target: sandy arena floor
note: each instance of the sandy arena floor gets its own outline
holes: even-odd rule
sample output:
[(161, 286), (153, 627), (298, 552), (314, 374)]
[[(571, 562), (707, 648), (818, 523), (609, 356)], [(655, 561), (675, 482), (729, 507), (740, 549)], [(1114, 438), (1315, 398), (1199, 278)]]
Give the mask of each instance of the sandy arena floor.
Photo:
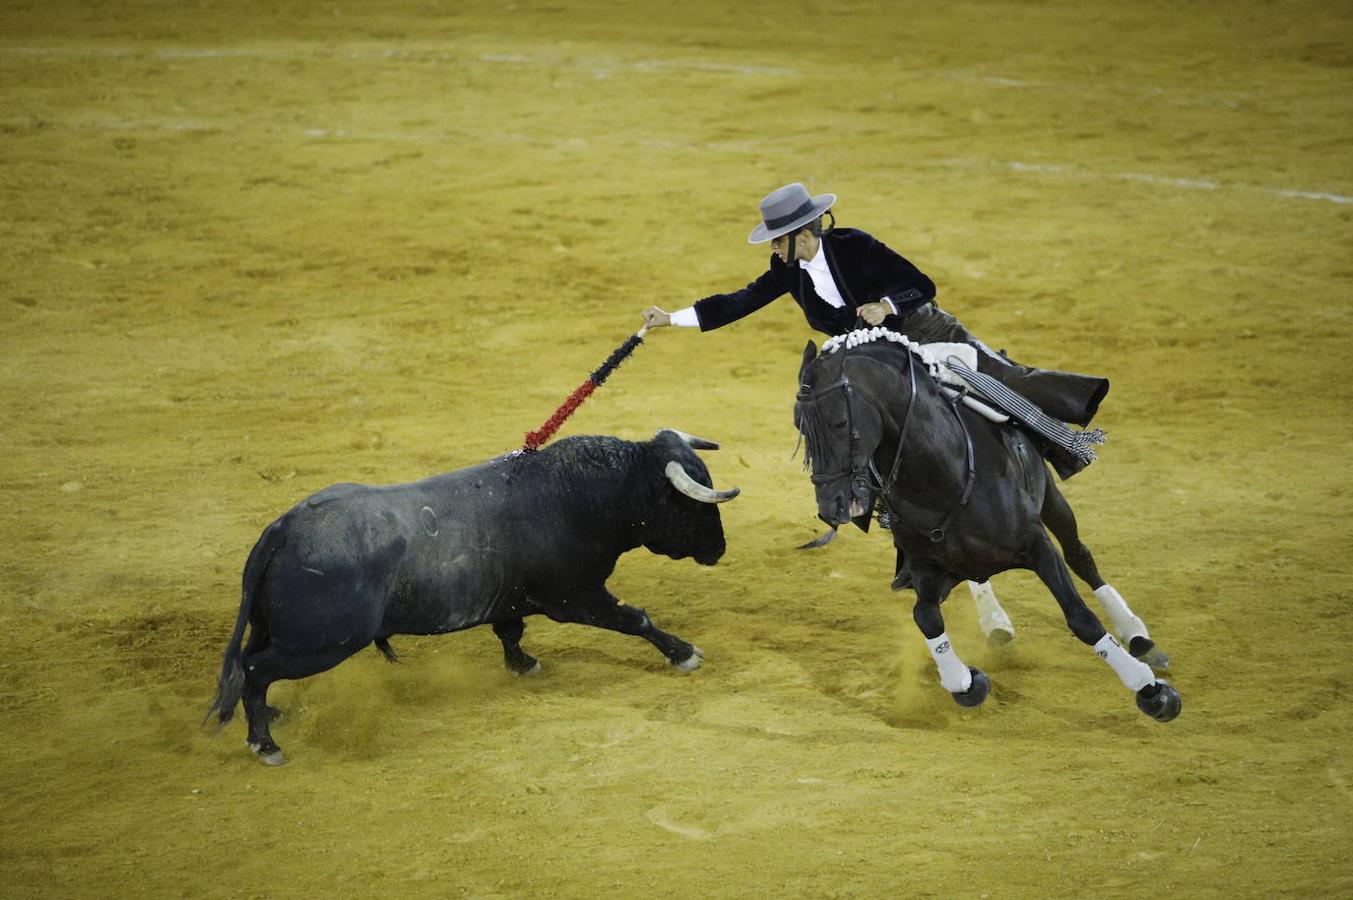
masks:
[[(811, 3), (655, 5), (570, 0), (268, 3), (11, 0), (0, 9), (0, 634), (0, 895), (7, 897), (1300, 897), (1353, 895), (1350, 613), (1353, 275), (1353, 11), (1346, 3)], [(246, 752), (242, 720), (214, 740), (199, 729), (237, 609), (243, 560), (264, 525), (300, 498), (334, 481), (409, 481), (511, 450), (630, 332), (649, 303), (672, 309), (760, 274), (766, 251), (745, 244), (761, 195), (791, 179), (839, 194), (838, 222), (875, 233), (937, 280), (942, 305), (1016, 359), (1110, 376), (1103, 459), (1065, 488), (1100, 564), (1172, 656), (1184, 714), (1168, 726), (1147, 720), (1111, 672), (1069, 634), (1053, 600), (1028, 572), (994, 581), (1019, 633), (1010, 649), (987, 649), (963, 588), (944, 609), (958, 650), (994, 682), (984, 708), (960, 710), (944, 692), (892, 575), (887, 536), (852, 532), (817, 554), (791, 549), (820, 530), (789, 415), (806, 327), (789, 298), (722, 332), (657, 331), (564, 429), (642, 439), (668, 424), (724, 442), (708, 459), (717, 484), (745, 491), (723, 510), (730, 550), (713, 570), (637, 552), (623, 559), (610, 587), (707, 653), (701, 672), (677, 674), (642, 640), (531, 619), (525, 645), (546, 667), (539, 679), (510, 678), (490, 630), (394, 641), (402, 666), (369, 649), (328, 674), (274, 688), (289, 767), (263, 768)]]

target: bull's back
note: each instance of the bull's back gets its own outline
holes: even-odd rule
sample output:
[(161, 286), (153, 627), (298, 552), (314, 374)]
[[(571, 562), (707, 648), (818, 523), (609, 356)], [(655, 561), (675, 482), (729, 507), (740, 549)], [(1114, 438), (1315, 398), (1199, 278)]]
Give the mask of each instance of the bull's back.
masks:
[(486, 623), (515, 593), (511, 575), (521, 569), (514, 562), (519, 522), (505, 487), (487, 464), (408, 484), (382, 486), (343, 484), (328, 487), (296, 505), (283, 519), (289, 541), (274, 563), (269, 583), (270, 606), (320, 618), (339, 616), (351, 624), (362, 623), (381, 633), (440, 633)]

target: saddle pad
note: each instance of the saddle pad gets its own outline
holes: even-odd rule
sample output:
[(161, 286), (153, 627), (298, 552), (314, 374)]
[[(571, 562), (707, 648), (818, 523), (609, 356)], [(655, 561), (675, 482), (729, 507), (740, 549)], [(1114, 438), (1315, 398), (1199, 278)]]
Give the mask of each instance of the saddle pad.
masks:
[[(978, 364), (977, 349), (967, 343), (936, 342), (920, 345), (922, 357), (927, 363), (936, 362), (941, 363), (938, 370), (940, 380), (946, 385), (966, 387), (971, 391), (977, 390), (972, 386), (947, 364), (950, 359), (955, 358), (970, 369), (976, 370)], [(968, 393), (963, 399), (964, 404), (992, 422), (1003, 423), (1010, 421), (1009, 416), (985, 403)], [(943, 391), (951, 397), (959, 392), (944, 386)]]
[[(937, 342), (919, 345), (923, 358), (928, 357), (927, 362), (935, 361), (945, 365), (951, 356), (955, 356), (970, 369), (976, 370), (978, 365), (977, 348), (965, 343)], [(946, 366), (940, 370), (942, 379), (950, 383), (966, 383)]]

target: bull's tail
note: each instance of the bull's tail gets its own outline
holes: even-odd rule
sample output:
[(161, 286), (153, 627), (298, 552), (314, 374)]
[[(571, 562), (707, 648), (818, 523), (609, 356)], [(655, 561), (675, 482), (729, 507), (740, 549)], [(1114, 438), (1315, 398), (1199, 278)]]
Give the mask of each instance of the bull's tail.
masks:
[(218, 691), (203, 721), (204, 727), (214, 714), (218, 714), (217, 731), (232, 719), (243, 692), (245, 680), (242, 645), (245, 628), (250, 620), (254, 598), (261, 586), (262, 578), (273, 555), (285, 542), (281, 526), (281, 519), (268, 526), (251, 552), (244, 569), (242, 583), (242, 601), (233, 633), (224, 651), (222, 670), (218, 679)]

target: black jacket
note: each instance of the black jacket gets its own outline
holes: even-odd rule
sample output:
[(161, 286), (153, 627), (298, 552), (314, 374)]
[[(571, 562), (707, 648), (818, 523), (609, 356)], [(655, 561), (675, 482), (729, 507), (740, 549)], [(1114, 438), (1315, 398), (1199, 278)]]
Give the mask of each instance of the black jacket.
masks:
[(837, 228), (824, 233), (822, 240), (828, 266), (847, 306), (839, 309), (831, 306), (817, 295), (811, 277), (797, 262), (787, 265), (772, 253), (768, 271), (740, 291), (709, 296), (697, 302), (695, 308), (702, 332), (716, 329), (749, 315), (789, 292), (803, 311), (810, 327), (830, 335), (842, 334), (855, 326), (858, 306), (889, 297), (903, 316), (935, 298), (934, 283), (907, 260), (867, 233), (856, 229)]

